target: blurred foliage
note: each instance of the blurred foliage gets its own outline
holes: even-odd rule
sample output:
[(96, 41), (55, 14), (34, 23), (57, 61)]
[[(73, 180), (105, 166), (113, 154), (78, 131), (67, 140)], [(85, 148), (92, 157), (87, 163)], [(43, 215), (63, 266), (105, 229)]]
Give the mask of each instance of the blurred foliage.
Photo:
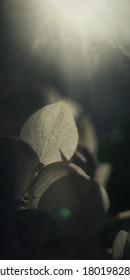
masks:
[(101, 162), (102, 161), (106, 161), (112, 164), (113, 170), (109, 181), (107, 185), (107, 188), (111, 203), (111, 205), (110, 212), (114, 214), (124, 210), (129, 210), (130, 208), (130, 175), (129, 177), (130, 171), (130, 121), (129, 117), (120, 125), (119, 129), (118, 129), (114, 131), (110, 134), (106, 136), (99, 137), (99, 147), (98, 156)]

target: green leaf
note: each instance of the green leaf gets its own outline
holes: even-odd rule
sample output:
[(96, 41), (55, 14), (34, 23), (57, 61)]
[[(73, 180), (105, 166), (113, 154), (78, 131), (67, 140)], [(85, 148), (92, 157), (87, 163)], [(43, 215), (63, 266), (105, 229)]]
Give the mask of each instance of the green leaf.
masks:
[(122, 259), (123, 259), (123, 253), (126, 241), (128, 234), (129, 233), (123, 230), (120, 230), (116, 236), (115, 240), (114, 241), (112, 249), (112, 253), (113, 259), (117, 260)]
[(65, 157), (69, 160), (73, 155), (76, 149), (78, 141), (78, 134), (76, 125), (70, 109), (65, 102), (62, 101), (46, 106), (33, 114), (25, 123), (22, 129), (20, 134), (20, 138), (25, 140), (28, 144), (29, 143), (38, 155), (41, 162), (45, 165), (58, 161), (62, 161), (61, 152), (63, 153)]

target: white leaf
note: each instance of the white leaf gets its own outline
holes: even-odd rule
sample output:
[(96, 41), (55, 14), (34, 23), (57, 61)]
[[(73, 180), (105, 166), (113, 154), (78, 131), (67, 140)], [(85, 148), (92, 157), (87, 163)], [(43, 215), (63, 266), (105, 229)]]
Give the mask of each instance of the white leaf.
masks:
[(80, 124), (80, 139), (81, 143), (83, 143), (86, 148), (93, 154), (96, 154), (98, 149), (98, 142), (97, 138), (96, 131), (92, 122), (88, 116), (84, 116), (81, 121)]
[(98, 183), (104, 187), (106, 187), (107, 182), (111, 174), (112, 170), (112, 166), (108, 163), (103, 163), (101, 164), (97, 167), (97, 168), (95, 172), (95, 179)]
[(102, 199), (104, 208), (105, 212), (106, 211), (109, 209), (110, 205), (110, 203), (108, 195), (105, 189), (103, 189), (105, 188), (101, 186), (103, 185), (99, 185)]
[(128, 211), (119, 212), (117, 216), (118, 216), (119, 219), (125, 219), (130, 218), (130, 210), (126, 210)]
[(54, 162), (60, 161), (62, 160), (61, 151), (68, 160), (72, 157), (76, 149), (78, 142), (78, 134), (76, 125), (70, 109), (65, 102), (61, 101), (50, 105), (46, 106), (33, 114), (25, 123), (22, 129), (20, 134), (20, 138), (24, 139), (25, 141), (29, 143), (38, 155), (40, 160), (43, 164), (47, 165)]

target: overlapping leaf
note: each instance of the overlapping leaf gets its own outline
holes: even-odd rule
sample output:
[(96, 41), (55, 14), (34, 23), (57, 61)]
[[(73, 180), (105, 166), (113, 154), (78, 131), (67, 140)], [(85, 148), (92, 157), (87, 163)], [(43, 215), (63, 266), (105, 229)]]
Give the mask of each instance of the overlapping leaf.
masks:
[(56, 181), (61, 178), (69, 174), (70, 172), (69, 165), (63, 162), (56, 162), (51, 164), (50, 164), (41, 170), (38, 175), (32, 183), (29, 190), (29, 207), (32, 208), (37, 208), (40, 198), (43, 194), (48, 188), (50, 186)]
[(7, 137), (1, 137), (0, 140), (0, 201), (0, 208), (6, 207), (7, 204), (12, 202), (20, 197), (26, 190), (36, 175), (38, 170), (39, 162), (38, 156), (37, 155), (34, 151), (28, 144), (21, 140), (17, 138)]
[(33, 114), (25, 123), (22, 129), (20, 134), (20, 138), (23, 139), (32, 146), (32, 147), (39, 156), (40, 160), (43, 164), (47, 165), (54, 162), (60, 161), (62, 160), (61, 153), (62, 152), (68, 160), (72, 157), (76, 149), (78, 141), (78, 137), (77, 128), (70, 109), (65, 102), (61, 101), (50, 105), (46, 106)]
[(101, 194), (99, 185), (93, 181), (87, 179), (79, 174), (73, 169), (73, 172), (66, 176), (61, 178), (52, 184), (41, 197), (38, 206), (39, 209), (44, 211), (48, 213), (55, 221), (58, 227), (59, 232), (63, 234), (70, 233), (82, 233), (95, 234), (96, 232), (98, 223), (100, 219), (102, 219), (105, 214), (105, 212)]

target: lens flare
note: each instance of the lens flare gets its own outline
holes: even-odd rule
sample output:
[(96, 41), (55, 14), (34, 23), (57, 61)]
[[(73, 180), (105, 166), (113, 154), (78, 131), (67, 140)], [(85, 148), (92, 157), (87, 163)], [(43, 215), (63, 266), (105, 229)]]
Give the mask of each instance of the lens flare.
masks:
[(60, 216), (64, 219), (66, 219), (70, 217), (71, 216), (71, 212), (69, 208), (62, 208), (60, 211)]

